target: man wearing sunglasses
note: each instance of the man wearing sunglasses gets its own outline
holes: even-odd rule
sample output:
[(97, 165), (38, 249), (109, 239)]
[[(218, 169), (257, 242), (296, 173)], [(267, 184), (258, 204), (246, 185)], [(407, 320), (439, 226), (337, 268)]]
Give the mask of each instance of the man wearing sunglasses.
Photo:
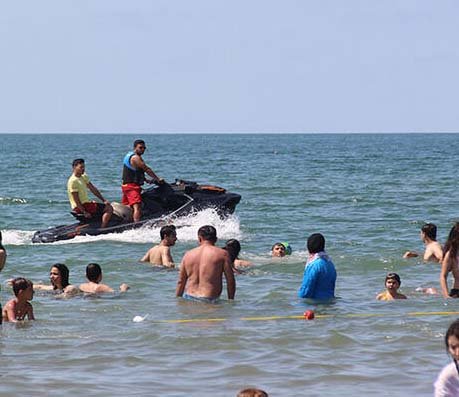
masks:
[[(133, 150), (125, 155), (123, 163), (122, 186), (122, 204), (127, 205), (133, 208), (133, 218), (134, 222), (140, 221), (142, 214), (142, 210), (141, 187), (145, 182), (150, 183), (156, 183), (160, 184), (165, 183), (163, 179), (158, 177), (148, 165), (143, 161), (142, 156), (146, 150), (146, 146), (144, 140), (135, 140), (133, 146)], [(145, 178), (145, 173), (154, 179), (150, 180)]]

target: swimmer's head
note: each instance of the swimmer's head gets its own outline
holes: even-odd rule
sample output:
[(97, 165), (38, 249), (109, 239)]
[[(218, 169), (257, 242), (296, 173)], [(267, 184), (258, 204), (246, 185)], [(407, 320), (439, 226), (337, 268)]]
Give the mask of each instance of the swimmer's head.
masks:
[[(385, 284), (386, 288), (393, 288), (395, 287), (396, 289), (400, 287), (401, 283), (401, 281), (400, 276), (396, 273), (388, 273), (385, 279)], [(398, 285), (394, 286), (395, 282)]]
[(421, 235), (423, 235), (431, 240), (436, 241), (437, 233), (437, 227), (435, 224), (429, 223), (427, 223), (423, 225), (421, 229)]
[(241, 249), (241, 246), (238, 240), (234, 239), (229, 239), (231, 240), (226, 241), (225, 246), (222, 248), (227, 251), (230, 257), (231, 262), (235, 262), (233, 261), (238, 258), (239, 253)]
[(176, 231), (176, 227), (173, 225), (166, 225), (161, 228), (160, 232), (160, 236), (161, 240), (167, 239), (167, 243), (172, 246), (173, 245), (174, 245), (177, 239)]
[(59, 289), (59, 285), (57, 284), (61, 284), (62, 289), (66, 288), (69, 284), (69, 270), (65, 264), (57, 263), (52, 265), (50, 272), (50, 278), (51, 282), (53, 285), (54, 289)]
[(274, 257), (284, 257), (286, 254), (286, 249), (284, 245), (282, 243), (278, 242), (273, 245), (271, 249), (272, 255)]
[(452, 356), (454, 360), (459, 361), (459, 319), (455, 320), (449, 327), (446, 333), (445, 338), (445, 343), (447, 352)]
[(237, 397), (269, 397), (267, 393), (265, 391), (258, 389), (252, 388), (248, 388), (250, 389), (245, 389), (240, 391), (237, 395)]
[(325, 250), (325, 239), (323, 235), (319, 233), (314, 233), (309, 236), (307, 242), (307, 248), (310, 254), (313, 254), (321, 252)]
[(217, 241), (217, 233), (215, 227), (214, 227), (210, 225), (206, 225), (201, 227), (200, 227), (198, 231), (198, 236), (200, 239), (214, 243)]
[(102, 275), (102, 271), (100, 266), (96, 263), (89, 263), (86, 269), (86, 276), (89, 281), (97, 283), (101, 281)]
[(15, 278), (12, 282), (12, 284), (13, 292), (17, 298), (21, 291), (27, 291), (31, 292), (30, 298), (26, 300), (31, 300), (33, 295), (33, 283), (29, 280), (22, 277), (17, 277), (19, 278)]

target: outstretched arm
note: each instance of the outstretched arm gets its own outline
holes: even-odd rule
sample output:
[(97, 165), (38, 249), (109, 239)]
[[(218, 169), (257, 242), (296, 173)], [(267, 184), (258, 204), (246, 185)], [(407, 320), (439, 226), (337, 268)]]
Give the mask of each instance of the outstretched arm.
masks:
[(152, 177), (154, 181), (159, 182), (163, 181), (163, 179), (158, 177), (150, 167), (146, 165), (146, 164), (140, 156), (136, 155), (135, 155), (131, 157), (131, 160), (132, 164), (135, 168), (139, 168), (141, 169), (151, 177)]
[(100, 192), (96, 187), (95, 185), (94, 185), (90, 182), (89, 181), (87, 185), (89, 189), (97, 198), (98, 198), (105, 204), (110, 204), (109, 201), (105, 200), (105, 199)]

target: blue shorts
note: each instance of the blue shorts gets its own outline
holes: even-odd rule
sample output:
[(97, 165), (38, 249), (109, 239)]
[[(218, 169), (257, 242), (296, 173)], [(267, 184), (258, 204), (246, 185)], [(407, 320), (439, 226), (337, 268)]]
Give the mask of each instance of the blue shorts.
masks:
[(201, 297), (197, 297), (184, 293), (181, 298), (191, 301), (205, 303), (209, 303), (214, 304), (219, 302), (219, 298), (213, 298)]

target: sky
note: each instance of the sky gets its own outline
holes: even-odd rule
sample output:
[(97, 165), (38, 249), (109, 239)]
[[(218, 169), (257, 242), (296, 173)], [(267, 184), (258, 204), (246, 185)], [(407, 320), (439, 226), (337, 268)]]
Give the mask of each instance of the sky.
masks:
[(118, 132), (122, 133), (217, 132), (459, 132), (458, 96), (459, 90), (459, 0), (276, 0), (75, 0), (7, 1), (0, 2), (0, 132)]

